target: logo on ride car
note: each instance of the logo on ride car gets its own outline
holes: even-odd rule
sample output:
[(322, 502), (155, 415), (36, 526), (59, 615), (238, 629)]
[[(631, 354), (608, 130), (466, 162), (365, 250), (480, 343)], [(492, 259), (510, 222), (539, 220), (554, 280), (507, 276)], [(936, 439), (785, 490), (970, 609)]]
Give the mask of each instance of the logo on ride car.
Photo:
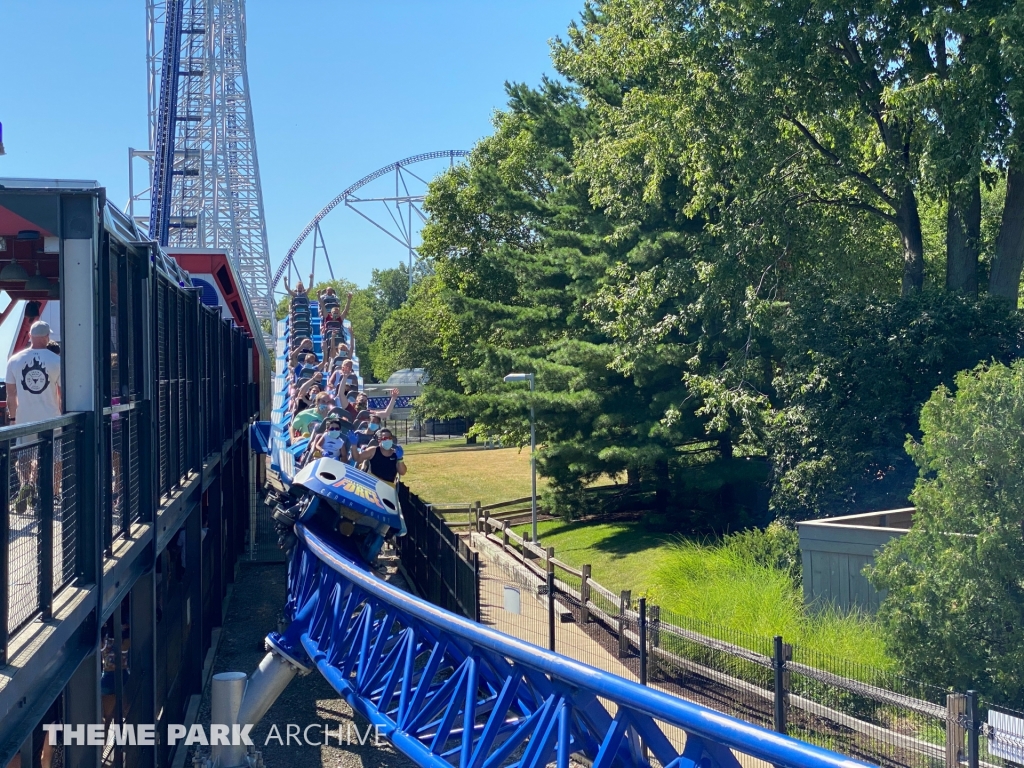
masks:
[(367, 501), (379, 507), (384, 508), (384, 506), (377, 495), (375, 491), (348, 478), (344, 478), (333, 485), (339, 487), (343, 490)]

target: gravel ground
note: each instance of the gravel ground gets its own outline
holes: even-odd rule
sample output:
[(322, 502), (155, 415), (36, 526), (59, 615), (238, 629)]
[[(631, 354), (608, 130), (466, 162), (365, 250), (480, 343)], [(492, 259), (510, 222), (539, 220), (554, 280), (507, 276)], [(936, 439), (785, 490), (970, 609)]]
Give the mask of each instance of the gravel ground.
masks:
[[(365, 736), (369, 724), (355, 714), (320, 674), (314, 672), (307, 676), (294, 679), (278, 699), (261, 723), (251, 731), (251, 738), (261, 751), (267, 768), (403, 768), (416, 765), (387, 742), (375, 745), (372, 730), (365, 744), (360, 745), (355, 734), (356, 728)], [(239, 569), (224, 629), (214, 664), (214, 673), (230, 671), (253, 672), (264, 655), (263, 638), (275, 628), (285, 601), (287, 571), (285, 564), (242, 564)], [(284, 745), (273, 739), (265, 742), (275, 723), (284, 740), (288, 722), (304, 727), (317, 722), (329, 727), (332, 734), (331, 746)], [(210, 724), (210, 687), (206, 686), (199, 712), (199, 723)], [(343, 734), (352, 733), (352, 743), (336, 746), (335, 736), (340, 725)], [(320, 740), (322, 731), (318, 728), (310, 731), (311, 740)], [(193, 765), (191, 753), (185, 766)]]

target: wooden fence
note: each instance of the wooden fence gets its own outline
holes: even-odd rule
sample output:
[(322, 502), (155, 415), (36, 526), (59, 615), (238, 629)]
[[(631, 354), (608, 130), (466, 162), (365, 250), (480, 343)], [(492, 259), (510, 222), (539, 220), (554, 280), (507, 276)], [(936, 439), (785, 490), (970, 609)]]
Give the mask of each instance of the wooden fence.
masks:
[[(665, 621), (658, 606), (647, 606), (646, 629), (648, 648), (643, 649), (654, 662), (688, 671), (749, 698), (773, 699), (779, 697), (786, 711), (793, 707), (806, 713), (805, 721), (825, 720), (876, 742), (871, 754), (860, 755), (886, 765), (929, 765), (945, 763), (946, 768), (958, 768), (962, 761), (972, 766), (993, 766), (968, 755), (967, 694), (947, 693), (944, 706), (790, 660), (791, 646), (786, 646), (781, 659)], [(617, 641), (621, 657), (640, 646), (638, 608), (629, 590), (617, 594), (594, 580), (590, 565), (574, 567), (556, 557), (554, 547), (543, 547), (514, 532), (506, 516), (491, 513), (496, 507), (473, 506), (470, 510), (472, 529), (527, 568), (542, 583), (550, 570), (555, 574), (555, 592), (578, 604), (581, 623), (596, 622)], [(780, 670), (787, 685), (773, 690), (679, 653), (683, 641), (770, 670)], [(897, 731), (835, 708), (842, 705), (843, 693), (901, 712), (896, 721), (906, 722), (926, 717), (934, 726), (926, 731), (934, 742), (919, 738), (920, 734), (904, 728)], [(827, 704), (789, 690), (789, 675), (798, 675), (824, 691)], [(893, 752), (917, 754), (919, 761), (886, 759), (886, 748)]]
[(428, 506), (451, 527), (459, 529), (475, 529), (477, 519), (486, 513), (491, 519), (511, 521), (531, 513), (531, 496), (486, 505), (482, 505), (479, 501), (469, 502), (434, 503)]

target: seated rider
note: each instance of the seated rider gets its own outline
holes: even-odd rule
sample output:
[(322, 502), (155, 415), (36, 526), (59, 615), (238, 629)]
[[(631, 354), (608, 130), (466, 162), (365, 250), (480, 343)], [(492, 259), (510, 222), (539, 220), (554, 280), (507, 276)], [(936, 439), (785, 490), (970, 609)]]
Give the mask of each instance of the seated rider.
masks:
[(388, 391), (390, 398), (389, 402), (385, 409), (381, 410), (373, 410), (368, 408), (368, 396), (363, 392), (358, 392), (355, 407), (359, 410), (369, 410), (370, 414), (379, 417), (379, 420), (387, 420), (391, 415), (399, 395), (399, 391), (396, 387)]
[(376, 432), (381, 428), (380, 417), (367, 410), (361, 410), (358, 414), (356, 418), (357, 427), (354, 433), (356, 444), (362, 446), (370, 444), (375, 438)]
[(315, 402), (317, 396), (321, 390), (322, 375), (318, 372), (300, 386), (295, 394), (293, 412), (297, 413), (311, 408)]
[(339, 399), (351, 419), (355, 419), (358, 415), (359, 409), (356, 405), (359, 394), (355, 384), (342, 386), (344, 393), (343, 397)]
[(311, 376), (316, 373), (318, 362), (315, 353), (310, 353), (306, 355), (303, 365), (296, 372), (297, 378), (306, 375)]
[(393, 434), (389, 428), (380, 428), (377, 433), (377, 445), (372, 444), (363, 449), (351, 445), (350, 452), (355, 461), (369, 461), (369, 473), (394, 487), (397, 477), (406, 474), (406, 465), (404, 464), (402, 448), (396, 445)]
[(310, 455), (314, 458), (329, 458), (345, 462), (349, 461), (349, 453), (347, 441), (342, 434), (342, 422), (336, 418), (329, 418), (325, 423), (326, 430), (314, 438), (310, 447)]
[[(288, 294), (292, 297), (298, 297), (307, 298), (308, 296), (307, 291), (300, 278), (298, 281), (294, 291), (289, 287), (288, 275), (285, 275), (284, 282), (285, 288)], [(310, 273), (310, 285), (312, 285), (313, 275)]]
[(342, 324), (346, 318), (351, 306), (353, 294), (350, 291), (347, 296), (346, 304), (344, 309), (340, 311), (337, 303), (332, 307), (326, 319), (327, 322)]
[(343, 380), (352, 373), (353, 365), (351, 359), (346, 359), (339, 363), (334, 363), (334, 368), (328, 379), (326, 387), (328, 391), (337, 392)]
[(293, 436), (297, 438), (310, 435), (311, 423), (315, 421), (322, 421), (332, 409), (333, 399), (327, 392), (320, 392), (316, 397), (314, 407), (300, 412), (295, 416), (291, 424)]

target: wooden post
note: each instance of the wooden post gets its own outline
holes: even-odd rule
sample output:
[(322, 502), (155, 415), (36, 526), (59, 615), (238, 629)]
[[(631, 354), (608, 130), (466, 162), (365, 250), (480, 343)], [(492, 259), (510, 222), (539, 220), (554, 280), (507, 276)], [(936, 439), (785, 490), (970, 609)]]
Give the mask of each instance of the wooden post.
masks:
[(651, 604), (648, 608), (648, 636), (651, 647), (660, 647), (660, 606)]
[(623, 657), (627, 655), (629, 651), (629, 641), (626, 635), (625, 629), (626, 625), (626, 612), (629, 608), (631, 603), (631, 590), (623, 590), (620, 594), (620, 605), (617, 626), (619, 645), (619, 656)]
[(507, 552), (509, 544), (509, 525), (507, 521), (502, 521), (502, 548), (503, 552)]
[(584, 564), (581, 569), (582, 573), (580, 594), (581, 608), (581, 622), (584, 624), (589, 623), (590, 619), (589, 609), (587, 605), (590, 599), (590, 586), (589, 582), (591, 575), (591, 564)]
[(480, 511), (481, 505), (479, 501), (475, 501), (473, 507), (473, 515), (474, 525), (475, 529), (479, 532), (487, 532), (482, 529), (480, 523)]
[(946, 746), (946, 768), (959, 768), (962, 754), (963, 756), (966, 734), (966, 724), (968, 705), (968, 698), (965, 694), (953, 693), (947, 695)]
[(490, 510), (483, 510), (482, 529), (482, 533), (489, 535), (492, 531), (490, 520)]

